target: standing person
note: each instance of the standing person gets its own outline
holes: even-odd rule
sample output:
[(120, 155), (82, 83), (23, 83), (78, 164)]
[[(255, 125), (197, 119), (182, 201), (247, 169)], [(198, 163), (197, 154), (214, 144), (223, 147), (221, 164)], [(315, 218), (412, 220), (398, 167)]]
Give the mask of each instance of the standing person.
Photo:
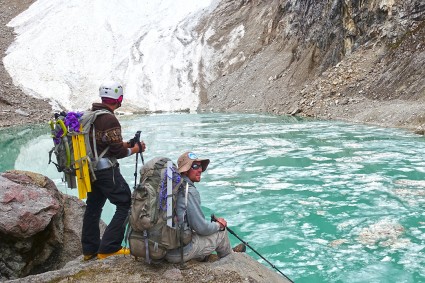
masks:
[[(230, 254), (232, 251), (227, 231), (225, 229), (227, 222), (222, 218), (218, 218), (216, 222), (207, 221), (201, 209), (201, 201), (199, 192), (195, 186), (194, 182), (200, 182), (202, 173), (206, 170), (210, 162), (210, 159), (199, 159), (195, 153), (191, 152), (184, 152), (178, 159), (178, 170), (188, 185), (187, 200), (187, 207), (186, 204), (185, 190), (180, 190), (177, 202), (177, 216), (179, 225), (185, 225), (186, 230), (190, 229), (192, 232), (192, 241), (183, 248), (183, 261), (188, 261), (192, 259), (201, 260), (206, 260), (213, 251), (217, 252), (217, 257), (222, 258)], [(166, 255), (166, 260), (173, 263), (177, 263), (181, 261), (181, 248), (169, 250)], [(232, 250), (236, 252), (243, 252), (247, 249), (244, 244), (240, 244)]]
[[(145, 150), (146, 147), (143, 141), (140, 144), (136, 143), (132, 148), (130, 142), (123, 142), (121, 132), (121, 126), (113, 112), (120, 107), (123, 99), (123, 87), (117, 82), (104, 82), (99, 89), (99, 94), (103, 103), (93, 103), (92, 110), (99, 110), (103, 109), (112, 112), (108, 114), (99, 115), (93, 123), (95, 132), (93, 137), (90, 129), (90, 135), (91, 144), (95, 140), (97, 154), (100, 156), (104, 151), (105, 153), (99, 161), (95, 170), (96, 181), (92, 182), (92, 191), (87, 194), (86, 208), (83, 221), (82, 236), (82, 244), (84, 260), (89, 260), (96, 257), (102, 259), (112, 255), (121, 254), (129, 254), (129, 250), (121, 247), (125, 229), (124, 225), (131, 203), (131, 192), (129, 187), (120, 172), (119, 164), (117, 160)], [(103, 207), (107, 199), (117, 208), (111, 221), (104, 232), (102, 239), (100, 239), (100, 233), (99, 224)]]

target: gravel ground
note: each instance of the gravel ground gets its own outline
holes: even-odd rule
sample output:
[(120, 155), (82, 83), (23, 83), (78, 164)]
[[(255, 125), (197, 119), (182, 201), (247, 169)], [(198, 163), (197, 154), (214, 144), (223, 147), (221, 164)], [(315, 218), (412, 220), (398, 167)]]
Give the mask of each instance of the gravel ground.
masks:
[(124, 257), (120, 256), (111, 257), (104, 260), (93, 260), (83, 263), (82, 258), (78, 258), (70, 262), (62, 269), (25, 277), (20, 279), (5, 281), (10, 283), (55, 282), (89, 282), (93, 283), (114, 282), (151, 282), (160, 283), (173, 282), (196, 283), (202, 282), (239, 283), (288, 283), (289, 281), (276, 272), (263, 266), (244, 253), (234, 253), (220, 260), (215, 259), (208, 262), (189, 261), (183, 269), (179, 264), (171, 264), (165, 263), (149, 265), (141, 261), (129, 256)]

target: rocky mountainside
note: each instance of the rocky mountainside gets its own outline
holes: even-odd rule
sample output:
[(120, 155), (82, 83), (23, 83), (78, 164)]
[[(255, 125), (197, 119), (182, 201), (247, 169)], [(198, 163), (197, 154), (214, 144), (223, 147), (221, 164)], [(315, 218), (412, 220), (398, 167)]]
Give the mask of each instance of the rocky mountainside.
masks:
[[(269, 1), (222, 1), (215, 11), (200, 28), (205, 42), (214, 47), (215, 65), (203, 66), (205, 73), (213, 71), (218, 79), (205, 80), (200, 108), (206, 111), (227, 111), (266, 112), (278, 114), (286, 114), (373, 124), (394, 127), (401, 127), (421, 131), (425, 117), (425, 4), (422, 0), (355, 0), (343, 1), (277, 0)], [(235, 42), (235, 37), (237, 44), (232, 46), (229, 42)], [(211, 29), (216, 32), (212, 37)]]
[[(265, 112), (283, 115), (287, 114), (335, 120), (344, 120), (393, 127), (401, 127), (422, 132), (425, 112), (425, 3), (421, 0), (334, 0), (330, 1), (294, 0), (221, 0), (215, 11), (204, 19), (197, 30), (209, 52), (204, 52), (205, 61), (200, 64), (201, 73), (199, 77), (201, 92), (201, 102), (199, 109), (205, 111), (247, 112)], [(0, 126), (45, 122), (51, 111), (48, 102), (27, 96), (14, 86), (1, 61), (0, 66)], [(13, 40), (13, 31), (4, 25), (35, 1), (0, 0), (0, 50), (3, 54)]]
[[(0, 60), (0, 127), (46, 122), (46, 117), (51, 117), (51, 106), (47, 101), (41, 100), (27, 95), (20, 89), (14, 86), (12, 79), (4, 67), (3, 60)], [(12, 29), (6, 26), (8, 22), (20, 13), (28, 8), (35, 0), (0, 0), (0, 52), (3, 58), (7, 49), (14, 39), (14, 34)]]

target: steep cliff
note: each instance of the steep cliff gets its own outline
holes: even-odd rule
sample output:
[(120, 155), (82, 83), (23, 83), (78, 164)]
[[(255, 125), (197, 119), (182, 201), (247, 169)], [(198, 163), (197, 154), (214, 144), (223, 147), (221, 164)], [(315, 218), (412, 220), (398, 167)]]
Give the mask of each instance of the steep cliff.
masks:
[(199, 29), (205, 44), (211, 47), (204, 54), (204, 58), (210, 58), (213, 64), (201, 66), (206, 74), (214, 74), (204, 77), (201, 108), (205, 111), (240, 111), (298, 115), (329, 119), (338, 119), (389, 126), (396, 126), (420, 130), (424, 120), (425, 74), (425, 2), (418, 0), (399, 1), (395, 0), (340, 0), (324, 1), (294, 0), (254, 1), (241, 0), (237, 1), (223, 1)]

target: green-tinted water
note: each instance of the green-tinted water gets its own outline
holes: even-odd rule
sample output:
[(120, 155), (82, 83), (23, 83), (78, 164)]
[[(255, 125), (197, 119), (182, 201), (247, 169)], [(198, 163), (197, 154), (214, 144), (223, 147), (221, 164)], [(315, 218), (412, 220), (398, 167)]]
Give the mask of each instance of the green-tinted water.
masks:
[[(261, 254), (295, 282), (425, 282), (425, 220), (423, 208), (425, 201), (425, 138), (404, 131), (324, 121), (310, 121), (264, 115), (177, 114), (173, 115), (156, 115), (121, 119), (125, 139), (131, 138), (137, 130), (142, 130), (142, 136), (149, 147), (144, 155), (145, 160), (158, 156), (167, 156), (175, 160), (183, 151), (192, 150), (201, 156), (211, 158), (211, 163), (198, 186), (201, 192), (205, 214), (213, 213), (227, 219), (230, 227)], [(47, 166), (47, 153), (53, 144), (46, 130), (35, 127), (0, 131), (1, 171), (14, 168), (39, 172), (52, 178), (61, 190), (76, 195), (76, 191), (66, 190), (53, 165)], [(135, 156), (120, 161), (124, 176), (132, 188), (134, 184)], [(103, 217), (108, 222), (113, 212), (110, 206)], [(268, 265), (252, 252), (248, 251), (251, 256)], [(233, 245), (238, 242), (231, 235)]]

